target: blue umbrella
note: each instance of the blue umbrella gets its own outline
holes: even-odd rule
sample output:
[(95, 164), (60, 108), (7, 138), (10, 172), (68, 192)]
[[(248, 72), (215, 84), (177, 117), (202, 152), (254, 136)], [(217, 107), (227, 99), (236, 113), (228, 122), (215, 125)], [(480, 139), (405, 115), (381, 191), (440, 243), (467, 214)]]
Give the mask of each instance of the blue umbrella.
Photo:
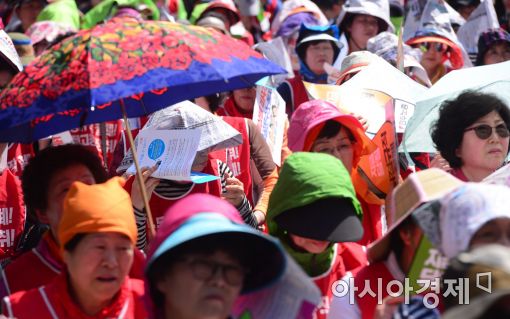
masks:
[(18, 74), (0, 96), (0, 142), (29, 142), (84, 125), (122, 118), (124, 107), (127, 117), (138, 117), (187, 99), (252, 86), (262, 77), (287, 72), (280, 67), (266, 59), (242, 42), (210, 29), (160, 21), (140, 21), (130, 18), (115, 18), (90, 30), (83, 30), (44, 53)]

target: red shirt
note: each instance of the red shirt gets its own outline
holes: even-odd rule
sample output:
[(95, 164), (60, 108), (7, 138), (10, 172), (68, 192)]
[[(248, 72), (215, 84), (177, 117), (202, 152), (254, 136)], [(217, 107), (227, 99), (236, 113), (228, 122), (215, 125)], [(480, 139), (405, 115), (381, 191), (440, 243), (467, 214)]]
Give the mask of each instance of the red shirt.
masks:
[(21, 291), (3, 299), (3, 314), (12, 317), (19, 319), (30, 319), (34, 318), (43, 319), (73, 318), (74, 319), (104, 319), (108, 318), (139, 319), (147, 318), (147, 314), (143, 302), (144, 288), (144, 284), (142, 280), (126, 278), (118, 293), (114, 298), (111, 304), (103, 308), (99, 313), (94, 316), (90, 316), (85, 314), (74, 301), (69, 294), (69, 284), (67, 278), (67, 273), (62, 273), (46, 285), (26, 291)]

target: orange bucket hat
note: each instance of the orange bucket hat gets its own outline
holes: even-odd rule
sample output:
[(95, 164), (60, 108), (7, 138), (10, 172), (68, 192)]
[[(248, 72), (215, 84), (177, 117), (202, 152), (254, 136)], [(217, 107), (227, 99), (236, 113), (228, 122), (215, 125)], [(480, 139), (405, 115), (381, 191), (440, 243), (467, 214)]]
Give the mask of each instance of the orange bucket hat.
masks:
[(120, 233), (127, 236), (135, 246), (137, 238), (137, 229), (130, 196), (123, 188), (125, 180), (119, 177), (115, 177), (101, 184), (89, 185), (79, 182), (74, 182), (68, 192), (64, 201), (63, 213), (60, 222), (58, 232), (58, 238), (62, 248), (76, 235), (82, 233), (113, 232)]

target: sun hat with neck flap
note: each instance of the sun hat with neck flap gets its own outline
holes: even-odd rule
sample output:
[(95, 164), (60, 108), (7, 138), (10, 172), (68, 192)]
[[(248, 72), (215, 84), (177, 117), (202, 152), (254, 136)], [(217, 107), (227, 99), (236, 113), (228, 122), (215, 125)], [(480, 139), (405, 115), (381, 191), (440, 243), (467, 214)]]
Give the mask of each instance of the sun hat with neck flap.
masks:
[(113, 232), (122, 234), (129, 238), (133, 245), (136, 245), (137, 235), (137, 229), (130, 196), (123, 188), (125, 181), (119, 177), (115, 177), (101, 184), (88, 185), (81, 182), (74, 182), (71, 186), (64, 200), (63, 211), (58, 230), (58, 239), (62, 248), (73, 238), (79, 234)]
[(155, 237), (149, 249), (145, 272), (148, 277), (154, 269), (154, 264), (162, 257), (184, 244), (193, 241), (207, 241), (220, 237), (232, 239), (232, 245), (236, 246), (236, 240), (244, 243), (243, 250), (252, 251), (254, 256), (264, 255), (264, 258), (249, 258), (245, 262), (253, 270), (247, 277), (242, 289), (241, 294), (252, 292), (272, 284), (280, 278), (285, 268), (285, 258), (283, 249), (277, 240), (245, 224), (236, 208), (227, 202), (215, 196), (207, 194), (192, 194), (175, 203), (166, 213)]

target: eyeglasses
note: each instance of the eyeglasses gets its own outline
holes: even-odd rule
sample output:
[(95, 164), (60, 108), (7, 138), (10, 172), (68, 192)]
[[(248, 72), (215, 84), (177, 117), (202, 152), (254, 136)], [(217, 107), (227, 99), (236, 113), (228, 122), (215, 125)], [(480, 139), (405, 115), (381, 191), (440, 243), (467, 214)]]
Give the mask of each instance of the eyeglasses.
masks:
[(424, 52), (428, 51), (433, 46), (436, 52), (443, 53), (447, 51), (448, 50), (448, 46), (446, 44), (437, 42), (424, 42), (419, 44), (419, 48)]
[(492, 134), (494, 128), (496, 132), (499, 137), (504, 138), (505, 138), (510, 136), (510, 132), (504, 123), (496, 126), (497, 127), (493, 127), (486, 124), (482, 124), (480, 125), (466, 129), (465, 132), (473, 130), (478, 138), (482, 139), (483, 140), (488, 139)]
[(229, 264), (224, 264), (206, 260), (204, 259), (194, 259), (190, 260), (181, 260), (189, 265), (193, 275), (196, 279), (204, 281), (208, 281), (216, 275), (219, 270), (223, 277), (228, 284), (234, 286), (239, 286), (243, 283), (245, 275), (248, 272), (242, 267)]

